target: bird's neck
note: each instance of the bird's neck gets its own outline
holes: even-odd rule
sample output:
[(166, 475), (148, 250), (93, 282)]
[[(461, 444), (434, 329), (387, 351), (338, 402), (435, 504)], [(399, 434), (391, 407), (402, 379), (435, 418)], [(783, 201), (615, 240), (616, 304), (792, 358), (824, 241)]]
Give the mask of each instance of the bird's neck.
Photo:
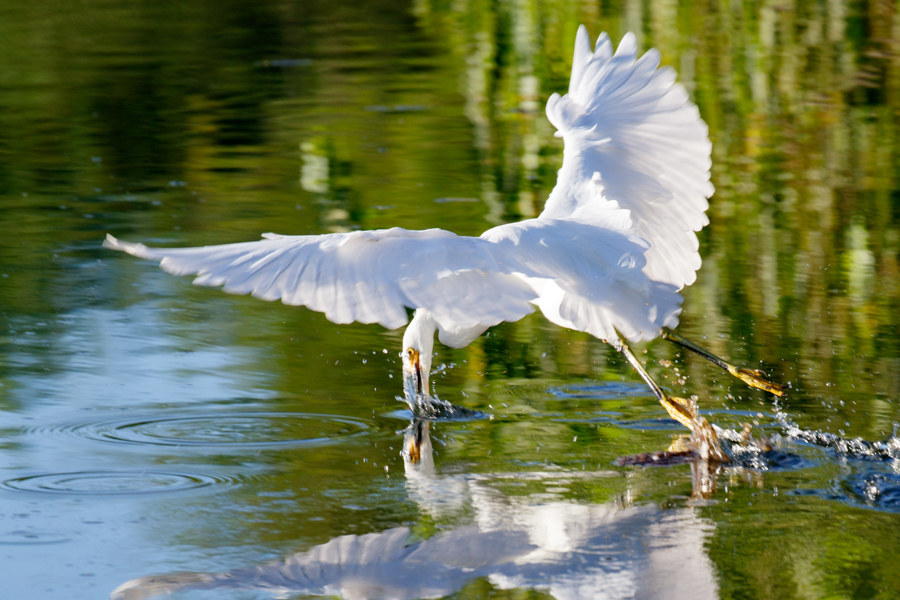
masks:
[(404, 353), (410, 348), (418, 351), (419, 355), (423, 394), (429, 396), (429, 377), (432, 361), (434, 342), (434, 337), (438, 324), (432, 313), (425, 309), (417, 309), (411, 322), (404, 333), (402, 349)]

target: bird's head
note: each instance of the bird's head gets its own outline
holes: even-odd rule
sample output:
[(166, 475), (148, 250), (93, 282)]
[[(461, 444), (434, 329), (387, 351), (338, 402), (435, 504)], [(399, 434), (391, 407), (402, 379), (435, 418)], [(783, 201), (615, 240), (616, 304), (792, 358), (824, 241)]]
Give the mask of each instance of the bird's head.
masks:
[(418, 350), (412, 347), (408, 347), (402, 354), (403, 366), (404, 388), (408, 397), (418, 402), (425, 400), (429, 396), (428, 387), (431, 357), (422, 353)]
[(404, 388), (407, 401), (414, 412), (419, 408), (430, 404), (429, 379), (434, 343), (434, 335), (437, 328), (437, 323), (432, 314), (423, 309), (418, 309), (412, 321), (404, 333), (401, 357), (403, 364)]
[(404, 433), (404, 442), (403, 453), (405, 468), (408, 475), (434, 475), (434, 465), (433, 452), (429, 432), (430, 422), (424, 419), (414, 418)]

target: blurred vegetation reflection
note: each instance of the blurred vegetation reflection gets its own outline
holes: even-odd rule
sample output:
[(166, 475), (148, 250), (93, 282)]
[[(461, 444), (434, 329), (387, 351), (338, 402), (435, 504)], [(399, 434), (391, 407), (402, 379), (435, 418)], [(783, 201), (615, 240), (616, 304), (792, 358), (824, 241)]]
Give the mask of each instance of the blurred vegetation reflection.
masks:
[[(157, 320), (172, 324), (172, 351), (212, 343), (257, 344), (256, 373), (291, 400), (294, 390), (325, 391), (302, 410), (342, 403), (381, 408), (392, 363), (401, 335), (370, 326), (332, 326), (321, 315), (195, 289), (131, 263), (116, 270), (100, 245), (104, 231), (135, 241), (192, 245), (252, 240), (264, 231), (298, 234), (385, 227), (441, 227), (471, 236), (494, 224), (537, 215), (555, 180), (563, 150), (542, 110), (549, 94), (566, 90), (576, 27), (585, 22), (593, 37), (606, 30), (616, 42), (628, 30), (636, 31), (642, 51), (655, 46), (678, 72), (711, 130), (715, 194), (710, 203), (710, 225), (700, 234), (704, 266), (686, 295), (681, 331), (735, 362), (766, 369), (773, 379), (792, 382), (787, 408), (808, 427), (878, 439), (892, 432), (900, 390), (900, 4), (887, 0), (774, 0), (718, 2), (659, 0), (360, 0), (133, 2), (127, 0), (0, 2), (0, 349), (0, 408), (22, 403), (14, 391), (23, 377), (66, 368), (67, 337), (80, 321), (66, 317), (77, 309), (132, 306), (151, 299), (171, 311)], [(900, 547), (895, 514), (875, 512), (866, 519), (833, 520), (833, 513), (857, 514), (845, 505), (806, 505), (802, 532), (786, 526), (782, 497), (757, 498), (752, 484), (731, 496), (772, 511), (766, 535), (749, 541), (743, 536), (760, 530), (759, 511), (737, 514), (725, 503), (706, 511), (717, 523), (708, 548), (720, 571), (723, 597), (894, 597), (900, 583), (889, 559)], [(548, 398), (550, 386), (584, 379), (640, 382), (627, 363), (589, 336), (556, 328), (535, 314), (518, 323), (501, 325), (464, 351), (441, 350), (436, 363), (456, 364), (436, 377), (439, 387), (465, 393), (471, 408), (511, 406), (527, 414), (577, 409), (578, 395)], [(556, 465), (575, 468), (592, 459), (585, 443), (625, 453), (642, 449), (632, 430), (538, 418), (473, 423), (441, 458), (479, 468), (486, 452), (501, 465), (527, 465), (553, 455)], [(763, 395), (746, 391), (700, 360), (688, 360), (666, 344), (650, 344), (647, 363), (679, 393), (700, 394), (702, 407), (768, 412)], [(595, 410), (628, 412), (639, 392), (626, 388), (622, 395), (592, 405)], [(667, 474), (645, 475), (651, 499), (666, 501)], [(487, 582), (475, 582), (457, 597), (485, 597)], [(352, 353), (375, 350), (366, 369)], [(545, 454), (538, 456), (533, 439), (546, 440)], [(332, 535), (346, 532), (335, 515)]]
[[(685, 324), (719, 351), (773, 369), (796, 385), (819, 389), (829, 382), (876, 399), (900, 394), (897, 336), (898, 283), (898, 116), (900, 112), (900, 19), (895, 2), (754, 2), (722, 4), (698, 2), (414, 2), (412, 6), (383, 0), (375, 3), (106, 3), (103, 11), (75, 3), (5, 4), (0, 82), (0, 184), (5, 193), (3, 258), (13, 271), (47, 260), (40, 252), (18, 252), (19, 244), (58, 227), (84, 243), (95, 240), (97, 217), (131, 213), (144, 229), (197, 231), (191, 243), (244, 238), (282, 223), (295, 233), (382, 226), (401, 220), (408, 227), (438, 225), (473, 234), (487, 224), (536, 215), (553, 184), (562, 150), (542, 112), (546, 96), (565, 87), (576, 23), (585, 22), (593, 33), (637, 31), (642, 48), (658, 47), (696, 99), (713, 137), (715, 194), (710, 207), (711, 226), (702, 234), (703, 272), (688, 294)], [(67, 302), (43, 288), (56, 285), (42, 277), (22, 276), (4, 295), (7, 302)], [(416, 184), (455, 200), (476, 199), (480, 202), (442, 219), (443, 204), (422, 209)], [(403, 142), (425, 129), (439, 132), (432, 147), (411, 149)], [(296, 172), (299, 146), (302, 196), (282, 185), (286, 173)], [(480, 173), (480, 180), (453, 186), (455, 168)], [(456, 92), (462, 94), (467, 123), (454, 116)], [(471, 125), (477, 158), (463, 145)], [(742, 343), (733, 349), (718, 341), (721, 332)], [(56, 277), (71, 279), (60, 257)], [(346, 11), (361, 11), (354, 20), (339, 18)], [(163, 198), (170, 210), (152, 209)], [(314, 210), (297, 212), (298, 201)], [(172, 187), (190, 181), (190, 191)]]
[(876, 398), (896, 397), (900, 391), (897, 338), (898, 264), (898, 118), (900, 111), (900, 21), (896, 4), (879, 2), (857, 5), (841, 2), (753, 2), (722, 4), (700, 2), (506, 3), (455, 3), (452, 9), (422, 0), (415, 3), (415, 12), (466, 68), (459, 77), (483, 166), (484, 196), (499, 219), (535, 215), (553, 182), (561, 144), (554, 142), (542, 113), (543, 99), (564, 87), (575, 23), (586, 21), (592, 31), (608, 30), (615, 40), (627, 30), (637, 31), (644, 49), (655, 45), (692, 93), (710, 127), (714, 148), (713, 178), (717, 191), (711, 202), (711, 225), (702, 235), (704, 266), (697, 284), (687, 291), (685, 323), (692, 331), (702, 333), (717, 352), (735, 351), (717, 340), (722, 332), (747, 343), (739, 350), (747, 361), (760, 361), (797, 385), (815, 389), (830, 383)]

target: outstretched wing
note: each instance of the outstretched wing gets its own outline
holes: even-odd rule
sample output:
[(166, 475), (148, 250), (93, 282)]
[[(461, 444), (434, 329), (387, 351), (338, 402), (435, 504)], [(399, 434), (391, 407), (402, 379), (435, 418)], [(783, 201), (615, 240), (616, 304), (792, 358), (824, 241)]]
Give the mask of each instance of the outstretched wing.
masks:
[(159, 262), (163, 269), (176, 275), (197, 275), (194, 284), (223, 287), (225, 292), (251, 295), (266, 300), (281, 300), (288, 305), (302, 305), (325, 314), (330, 321), (337, 323), (378, 323), (392, 330), (407, 323), (406, 308), (426, 308), (445, 320), (451, 320), (461, 327), (488, 327), (504, 321), (516, 321), (534, 310), (535, 291), (519, 278), (507, 272), (502, 256), (495, 256), (496, 245), (483, 239), (459, 236), (439, 229), (415, 231), (394, 228), (386, 230), (362, 231), (312, 236), (284, 236), (266, 233), (262, 241), (191, 248), (152, 248), (139, 244), (123, 242), (109, 235), (104, 242), (105, 247), (126, 252), (138, 257)]
[(630, 219), (630, 232), (649, 242), (644, 273), (652, 280), (680, 287), (694, 282), (701, 263), (696, 233), (709, 222), (705, 214), (714, 188), (710, 182), (711, 148), (708, 129), (671, 68), (659, 68), (659, 53), (652, 49), (637, 60), (635, 35), (627, 33), (614, 54), (608, 35), (602, 33), (593, 52), (584, 25), (578, 30), (568, 95), (551, 95), (545, 111), (565, 143), (563, 167), (540, 218), (574, 218), (626, 210)]

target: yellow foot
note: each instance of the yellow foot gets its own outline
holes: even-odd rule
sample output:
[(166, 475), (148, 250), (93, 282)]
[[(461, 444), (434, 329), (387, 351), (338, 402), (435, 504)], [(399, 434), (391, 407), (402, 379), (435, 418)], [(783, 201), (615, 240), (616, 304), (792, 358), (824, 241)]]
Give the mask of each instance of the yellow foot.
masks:
[(755, 369), (746, 369), (729, 365), (728, 371), (734, 376), (742, 380), (749, 386), (764, 390), (777, 396), (782, 397), (786, 394), (784, 385), (768, 381), (766, 373), (761, 370)]
[(695, 423), (698, 417), (698, 411), (696, 401), (672, 396), (665, 396), (661, 403), (670, 416), (689, 429), (693, 431)]
[[(714, 429), (705, 418), (699, 415), (697, 404), (694, 399), (685, 399), (667, 395), (661, 403), (671, 417), (678, 421), (691, 430), (689, 445), (690, 449), (697, 453), (701, 459), (725, 463), (731, 461), (721, 448)], [(684, 441), (677, 445), (683, 448)]]

